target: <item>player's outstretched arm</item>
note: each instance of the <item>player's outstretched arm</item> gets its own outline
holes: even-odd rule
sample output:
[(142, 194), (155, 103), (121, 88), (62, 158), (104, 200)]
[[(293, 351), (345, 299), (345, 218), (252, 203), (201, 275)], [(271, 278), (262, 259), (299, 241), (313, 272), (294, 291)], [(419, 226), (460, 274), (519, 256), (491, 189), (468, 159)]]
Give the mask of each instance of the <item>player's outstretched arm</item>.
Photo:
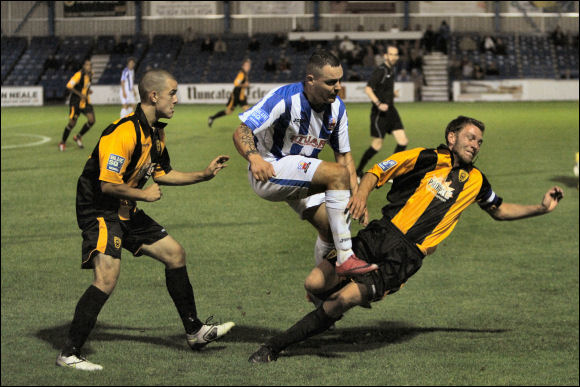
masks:
[(359, 219), (363, 219), (363, 224), (368, 223), (368, 219), (364, 219), (361, 217), (368, 217), (368, 213), (366, 210), (368, 197), (370, 193), (375, 187), (378, 180), (377, 176), (371, 173), (365, 173), (360, 183), (357, 191), (351, 198), (348, 204), (347, 208), (355, 220)]
[(254, 141), (254, 136), (251, 129), (249, 127), (242, 123), (236, 130), (233, 135), (233, 141), (239, 154), (247, 160), (250, 164), (250, 169), (255, 179), (261, 181), (269, 181), (267, 180), (275, 175), (275, 171), (273, 165), (263, 159), (256, 148)]
[(563, 192), (561, 188), (556, 185), (546, 192), (541, 203), (537, 205), (525, 205), (510, 203), (503, 203), (497, 208), (488, 210), (488, 213), (496, 220), (516, 220), (541, 215), (546, 214), (554, 210), (558, 204), (558, 203), (563, 197)]
[(210, 180), (217, 175), (217, 173), (227, 166), (226, 162), (231, 158), (227, 155), (220, 155), (210, 162), (210, 163), (203, 171), (183, 172), (172, 170), (168, 173), (162, 176), (154, 178), (155, 182), (162, 185), (169, 185), (178, 186), (195, 184), (201, 182)]

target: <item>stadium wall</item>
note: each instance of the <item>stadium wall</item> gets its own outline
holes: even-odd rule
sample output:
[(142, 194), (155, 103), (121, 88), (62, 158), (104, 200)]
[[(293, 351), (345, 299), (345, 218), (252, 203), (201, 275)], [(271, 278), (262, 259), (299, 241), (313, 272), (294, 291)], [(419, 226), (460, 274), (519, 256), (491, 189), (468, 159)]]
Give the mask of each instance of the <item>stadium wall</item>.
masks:
[[(522, 80), (483, 81), (457, 81), (453, 83), (453, 102), (500, 101), (506, 101), (579, 100), (579, 80), (552, 80), (524, 79)], [(221, 104), (229, 98), (231, 91), (231, 83), (213, 83), (208, 84), (179, 84), (178, 97), (180, 104)], [(25, 87), (6, 87), (1, 88), (2, 100), (1, 107), (16, 106), (41, 106), (43, 102), (43, 86)], [(115, 85), (96, 85), (92, 87), (91, 102), (95, 105), (120, 105), (119, 86)], [(344, 101), (348, 103), (368, 103), (368, 98), (364, 92), (365, 82), (343, 82), (345, 92)], [(248, 94), (249, 103), (254, 104), (269, 91), (282, 84), (253, 83)], [(395, 83), (395, 88), (399, 90), (399, 95), (396, 102), (413, 102), (415, 99), (413, 83), (409, 82)]]
[[(207, 84), (180, 84), (178, 88), (178, 98), (179, 104), (222, 104), (226, 102), (231, 94), (232, 88), (231, 83), (211, 83)], [(91, 87), (93, 94), (91, 94), (91, 103), (95, 105), (102, 105), (107, 104), (120, 105), (119, 86), (96, 85)], [(364, 92), (366, 82), (344, 82), (343, 87), (345, 94), (343, 100), (346, 102), (369, 102), (368, 97)], [(258, 83), (252, 83), (248, 93), (248, 101), (251, 105), (257, 102), (271, 90), (284, 84)], [(399, 97), (395, 100), (398, 102), (410, 102), (414, 101), (414, 90), (413, 83), (409, 82), (395, 83), (395, 88), (399, 90)]]
[(457, 81), (453, 82), (453, 101), (458, 102), (493, 101), (537, 101), (548, 100), (552, 101), (565, 100), (579, 100), (579, 80), (572, 80), (513, 79), (511, 80), (489, 81), (470, 80), (468, 81)]
[[(60, 37), (67, 36), (128, 35), (135, 33), (135, 2), (128, 0), (125, 16), (105, 17), (64, 17), (64, 2), (57, 1), (55, 5), (55, 34)], [(143, 3), (142, 29), (144, 34), (151, 36), (159, 34), (182, 34), (189, 27), (199, 34), (221, 34), (225, 30), (223, 2), (215, 2), (215, 13), (207, 15), (177, 15), (166, 16), (152, 15), (151, 2), (147, 1)], [(314, 21), (312, 2), (305, 2), (303, 14), (240, 14), (240, 2), (230, 2), (232, 14), (230, 32), (236, 34), (245, 34), (287, 32), (301, 27), (305, 30), (312, 30)], [(19, 32), (15, 31), (36, 2), (32, 1), (1, 1), (1, 21), (3, 34), (9, 36), (44, 36), (49, 35), (48, 8), (45, 1), (40, 3), (34, 10)], [(449, 13), (421, 13), (414, 3), (410, 1), (410, 25), (414, 30), (418, 24), (423, 31), (429, 24), (437, 29), (443, 20), (447, 21), (453, 32), (473, 31), (483, 33), (495, 32), (495, 14), (489, 11), (488, 1), (484, 12), (471, 14)], [(371, 14), (345, 14), (329, 13), (328, 2), (321, 2), (320, 27), (321, 31), (334, 31), (336, 26), (340, 26), (341, 31), (356, 31), (360, 24), (367, 31), (377, 31), (382, 25), (389, 29), (395, 25), (402, 29), (404, 18), (401, 2), (396, 2), (395, 13)], [(565, 31), (578, 32), (578, 13), (533, 13), (527, 20), (522, 13), (508, 12), (501, 13), (500, 23), (502, 32), (536, 33), (536, 27), (543, 33), (553, 30), (557, 24)]]

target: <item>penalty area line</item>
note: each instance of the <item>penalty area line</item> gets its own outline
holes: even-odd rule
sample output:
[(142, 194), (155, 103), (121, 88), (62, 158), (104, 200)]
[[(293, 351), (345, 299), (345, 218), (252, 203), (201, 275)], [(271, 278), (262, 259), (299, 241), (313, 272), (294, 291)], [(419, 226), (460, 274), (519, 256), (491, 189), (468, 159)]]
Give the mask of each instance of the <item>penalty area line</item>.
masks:
[(23, 133), (12, 134), (14, 135), (38, 138), (40, 139), (38, 141), (28, 142), (23, 144), (11, 145), (2, 145), (1, 148), (2, 150), (9, 149), (14, 149), (18, 148), (29, 147), (38, 146), (49, 142), (52, 139), (49, 137), (40, 135)]

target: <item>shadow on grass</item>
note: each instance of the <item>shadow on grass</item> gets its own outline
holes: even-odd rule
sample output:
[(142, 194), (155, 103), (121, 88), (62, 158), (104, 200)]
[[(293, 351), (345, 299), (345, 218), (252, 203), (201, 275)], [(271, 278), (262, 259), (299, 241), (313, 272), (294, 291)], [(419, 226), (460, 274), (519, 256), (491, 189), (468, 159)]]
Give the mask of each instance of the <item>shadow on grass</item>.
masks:
[[(369, 351), (389, 345), (408, 341), (421, 334), (437, 332), (445, 332), (462, 334), (466, 333), (472, 334), (502, 333), (508, 331), (501, 329), (481, 329), (434, 327), (414, 327), (404, 322), (380, 321), (377, 325), (346, 328), (337, 328), (312, 337), (303, 342), (290, 346), (287, 350), (282, 352), (282, 356), (293, 356), (314, 355), (327, 358), (336, 358), (345, 357), (341, 353)], [(268, 338), (282, 332), (278, 331), (240, 325), (235, 327), (233, 331), (223, 338), (220, 342), (254, 342), (258, 344), (265, 342)]]
[[(177, 350), (191, 352), (185, 340), (185, 334), (165, 336), (160, 336), (151, 332), (160, 329), (152, 327), (145, 328), (143, 327), (133, 327), (113, 325), (98, 322), (88, 338), (87, 343), (83, 348), (83, 354), (89, 354), (93, 353), (90, 347), (91, 342), (101, 341), (105, 342), (126, 341), (139, 342), (171, 348)], [(66, 323), (58, 326), (41, 329), (34, 333), (34, 336), (50, 344), (56, 351), (61, 350), (66, 340), (67, 335), (70, 323)], [(218, 344), (206, 348), (203, 352), (211, 352), (226, 349)]]
[(560, 183), (570, 188), (576, 188), (578, 184), (578, 178), (573, 176), (556, 176), (550, 179), (550, 180), (555, 182)]
[[(437, 332), (444, 332), (462, 334), (471, 334), (502, 333), (508, 331), (501, 329), (479, 329), (435, 327), (414, 327), (404, 322), (380, 321), (377, 325), (346, 328), (337, 328), (313, 337), (301, 343), (291, 346), (288, 350), (283, 352), (281, 356), (291, 356), (314, 355), (327, 358), (345, 357), (341, 353), (368, 351), (392, 344), (408, 341), (421, 334)], [(184, 334), (159, 337), (154, 332), (160, 328), (148, 328), (111, 325), (104, 323), (98, 323), (89, 337), (88, 344), (82, 351), (86, 354), (91, 354), (90, 342), (101, 341), (132, 341), (167, 347), (182, 351), (191, 351), (185, 342)], [(253, 326), (236, 325), (229, 334), (223, 337), (220, 341), (205, 348), (204, 352), (211, 352), (220, 351), (227, 348), (219, 343), (252, 343), (261, 344), (274, 335), (282, 333), (282, 331)], [(60, 350), (65, 341), (68, 330), (68, 323), (62, 325), (44, 329), (37, 331), (34, 336), (52, 345), (55, 350)]]

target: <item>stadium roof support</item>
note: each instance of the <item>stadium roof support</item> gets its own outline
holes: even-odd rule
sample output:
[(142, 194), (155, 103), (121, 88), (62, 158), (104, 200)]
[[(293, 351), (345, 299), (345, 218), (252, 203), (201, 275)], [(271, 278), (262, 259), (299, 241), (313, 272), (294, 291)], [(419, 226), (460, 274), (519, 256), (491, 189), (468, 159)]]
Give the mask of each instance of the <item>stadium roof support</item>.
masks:
[(494, 1), (493, 3), (494, 15), (495, 13), (494, 20), (494, 30), (497, 34), (501, 32), (501, 19), (500, 17), (501, 5), (500, 1)]
[(29, 11), (27, 13), (14, 32), (14, 34), (17, 34), (24, 25), (25, 25), (29, 18), (37, 7), (39, 5), (43, 2), (41, 1), (36, 1), (31, 7)]
[(136, 36), (140, 36), (142, 32), (142, 2), (139, 1), (135, 1), (135, 34)]
[(230, 1), (225, 1), (223, 2), (224, 12), (224, 32), (225, 34), (229, 34), (231, 30), (231, 14)]
[(55, 1), (49, 1), (47, 2), (48, 10), (48, 22), (49, 36), (54, 38), (55, 34)]

